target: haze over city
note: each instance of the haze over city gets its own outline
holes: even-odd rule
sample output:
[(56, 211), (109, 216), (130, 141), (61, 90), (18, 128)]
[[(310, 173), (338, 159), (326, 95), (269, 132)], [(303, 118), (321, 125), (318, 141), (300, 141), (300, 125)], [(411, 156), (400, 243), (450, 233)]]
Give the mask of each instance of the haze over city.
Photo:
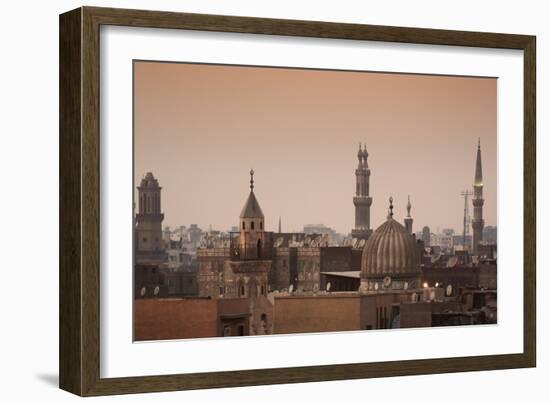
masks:
[(276, 231), (280, 215), (284, 231), (299, 231), (308, 223), (322, 223), (346, 235), (354, 226), (355, 171), (359, 143), (366, 144), (369, 155), (372, 229), (376, 229), (386, 219), (389, 195), (393, 195), (395, 218), (401, 221), (406, 214), (407, 195), (411, 197), (415, 232), (426, 224), (433, 229), (449, 227), (461, 233), (464, 202), (459, 192), (472, 188), (478, 137), (482, 148), (486, 226), (496, 224), (496, 143), (496, 79), (310, 70), (145, 62), (135, 62), (135, 185), (150, 170), (162, 185), (162, 209), (165, 214), (164, 225), (174, 226), (195, 223), (204, 228), (227, 230), (238, 224), (238, 216), (248, 195), (250, 168), (255, 170), (255, 192), (265, 215), (267, 230)]

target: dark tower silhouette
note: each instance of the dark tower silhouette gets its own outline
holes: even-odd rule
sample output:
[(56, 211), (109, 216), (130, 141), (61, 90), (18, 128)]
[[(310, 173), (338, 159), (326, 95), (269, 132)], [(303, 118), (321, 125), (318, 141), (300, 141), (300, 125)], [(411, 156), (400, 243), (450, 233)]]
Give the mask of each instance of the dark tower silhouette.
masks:
[(422, 240), (425, 246), (428, 247), (430, 246), (431, 240), (431, 232), (429, 227), (428, 226), (424, 226), (422, 230)]
[(353, 201), (355, 208), (355, 227), (352, 231), (352, 237), (367, 240), (372, 233), (372, 229), (370, 227), (370, 207), (372, 203), (372, 197), (369, 196), (370, 186), (370, 171), (367, 160), (368, 158), (368, 153), (365, 147), (363, 150), (360, 143), (358, 154), (358, 166), (355, 172), (356, 178), (356, 193)]
[(163, 263), (166, 259), (162, 237), (162, 223), (164, 215), (161, 211), (161, 188), (157, 180), (150, 171), (143, 177), (138, 188), (138, 212), (136, 215), (136, 246), (136, 263)]
[(472, 201), (474, 209), (474, 216), (472, 220), (473, 238), (473, 252), (475, 256), (479, 253), (479, 244), (483, 239), (483, 230), (484, 226), (483, 211), (483, 206), (484, 202), (483, 195), (482, 162), (481, 157), (480, 141), (478, 138), (478, 144), (476, 160), (475, 177), (473, 187), (473, 197)]

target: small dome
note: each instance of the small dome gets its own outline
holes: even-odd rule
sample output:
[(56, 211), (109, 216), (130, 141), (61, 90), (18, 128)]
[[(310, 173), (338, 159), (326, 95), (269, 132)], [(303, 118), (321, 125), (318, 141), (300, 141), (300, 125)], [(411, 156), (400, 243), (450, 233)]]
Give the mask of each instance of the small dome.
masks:
[(376, 230), (368, 239), (363, 250), (362, 257), (361, 272), (366, 277), (398, 276), (420, 272), (419, 257), (415, 239), (402, 224), (389, 217), (387, 221), (379, 227)]

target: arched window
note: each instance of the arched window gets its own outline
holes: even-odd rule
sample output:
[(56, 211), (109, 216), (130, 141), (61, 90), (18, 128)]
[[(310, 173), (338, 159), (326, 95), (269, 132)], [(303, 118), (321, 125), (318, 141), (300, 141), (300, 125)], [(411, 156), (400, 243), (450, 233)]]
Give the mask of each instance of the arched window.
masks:
[(260, 221), (260, 230), (263, 230), (263, 221)]
[(250, 225), (251, 223), (251, 229), (254, 230), (254, 221), (251, 221)]
[(245, 221), (243, 221), (242, 224), (242, 229), (245, 230)]

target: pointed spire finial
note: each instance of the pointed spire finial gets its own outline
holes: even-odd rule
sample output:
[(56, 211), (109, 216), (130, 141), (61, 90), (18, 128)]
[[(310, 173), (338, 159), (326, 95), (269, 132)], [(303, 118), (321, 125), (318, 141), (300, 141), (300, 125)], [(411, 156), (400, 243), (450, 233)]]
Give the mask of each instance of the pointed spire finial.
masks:
[(394, 197), (390, 196), (389, 201), (390, 202), (388, 214), (388, 219), (392, 219), (393, 217), (393, 198)]
[(407, 208), (407, 217), (411, 217), (410, 214), (411, 208), (410, 195), (408, 195), (408, 200), (406, 208)]
[(250, 171), (250, 178), (251, 176), (250, 183), (250, 187), (252, 193), (254, 186), (254, 177), (253, 179), (254, 172), (252, 168)]
[(474, 186), (482, 186), (483, 182), (482, 175), (482, 166), (481, 153), (480, 144), (480, 140), (478, 137), (478, 147), (476, 157), (476, 164), (475, 171)]

